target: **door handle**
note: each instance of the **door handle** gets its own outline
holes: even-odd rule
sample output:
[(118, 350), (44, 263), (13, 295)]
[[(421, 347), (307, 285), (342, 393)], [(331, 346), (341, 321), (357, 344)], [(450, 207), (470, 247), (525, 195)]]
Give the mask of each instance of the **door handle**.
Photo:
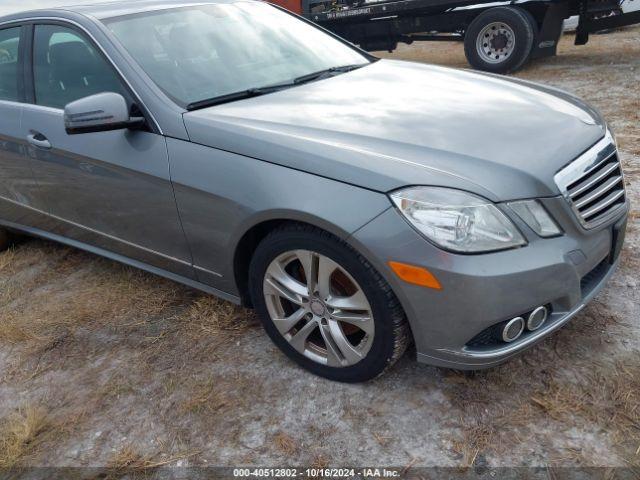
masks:
[(31, 131), (27, 136), (27, 141), (32, 145), (38, 148), (45, 149), (50, 149), (52, 146), (48, 139), (44, 135), (40, 133), (35, 131)]

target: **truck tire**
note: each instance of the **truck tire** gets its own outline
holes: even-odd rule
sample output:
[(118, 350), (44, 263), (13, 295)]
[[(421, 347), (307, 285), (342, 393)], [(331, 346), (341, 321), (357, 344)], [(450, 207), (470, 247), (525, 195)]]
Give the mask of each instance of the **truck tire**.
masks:
[(508, 73), (518, 70), (528, 59), (532, 51), (537, 28), (532, 16), (524, 10), (517, 7), (495, 7), (485, 11), (476, 17), (467, 28), (464, 41), (466, 58), (471, 66), (476, 69), (494, 73)]

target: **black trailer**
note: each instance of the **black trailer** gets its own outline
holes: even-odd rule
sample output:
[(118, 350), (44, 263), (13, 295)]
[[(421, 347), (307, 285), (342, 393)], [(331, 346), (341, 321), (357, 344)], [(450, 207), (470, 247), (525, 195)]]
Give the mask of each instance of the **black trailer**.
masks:
[[(298, 13), (368, 51), (394, 50), (400, 42), (409, 44), (415, 41), (463, 41), (467, 60), (474, 68), (497, 73), (516, 71), (530, 59), (555, 55), (565, 19), (575, 15), (579, 16), (575, 44), (586, 44), (590, 33), (633, 24), (640, 23), (640, 0), (518, 0), (510, 1), (476, 0), (302, 0)], [(289, 9), (292, 0), (286, 0)], [(282, 0), (273, 2), (283, 4)]]

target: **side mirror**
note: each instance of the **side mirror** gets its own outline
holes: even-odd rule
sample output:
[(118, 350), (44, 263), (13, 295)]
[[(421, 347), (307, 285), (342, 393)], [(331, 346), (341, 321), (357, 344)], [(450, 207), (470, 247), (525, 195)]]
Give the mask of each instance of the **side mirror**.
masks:
[(126, 101), (122, 95), (110, 92), (106, 92), (86, 97), (67, 104), (64, 110), (64, 119), (66, 132), (70, 135), (95, 132), (100, 132), (131, 128), (138, 128), (144, 125), (145, 121), (143, 117), (130, 117)]

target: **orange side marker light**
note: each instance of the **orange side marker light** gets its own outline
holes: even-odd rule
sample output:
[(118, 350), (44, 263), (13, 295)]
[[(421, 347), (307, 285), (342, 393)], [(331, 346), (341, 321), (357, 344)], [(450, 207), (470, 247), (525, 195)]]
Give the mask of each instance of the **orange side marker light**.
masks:
[(398, 262), (390, 261), (387, 263), (400, 279), (408, 283), (438, 290), (442, 289), (440, 282), (436, 279), (434, 275), (425, 268)]

